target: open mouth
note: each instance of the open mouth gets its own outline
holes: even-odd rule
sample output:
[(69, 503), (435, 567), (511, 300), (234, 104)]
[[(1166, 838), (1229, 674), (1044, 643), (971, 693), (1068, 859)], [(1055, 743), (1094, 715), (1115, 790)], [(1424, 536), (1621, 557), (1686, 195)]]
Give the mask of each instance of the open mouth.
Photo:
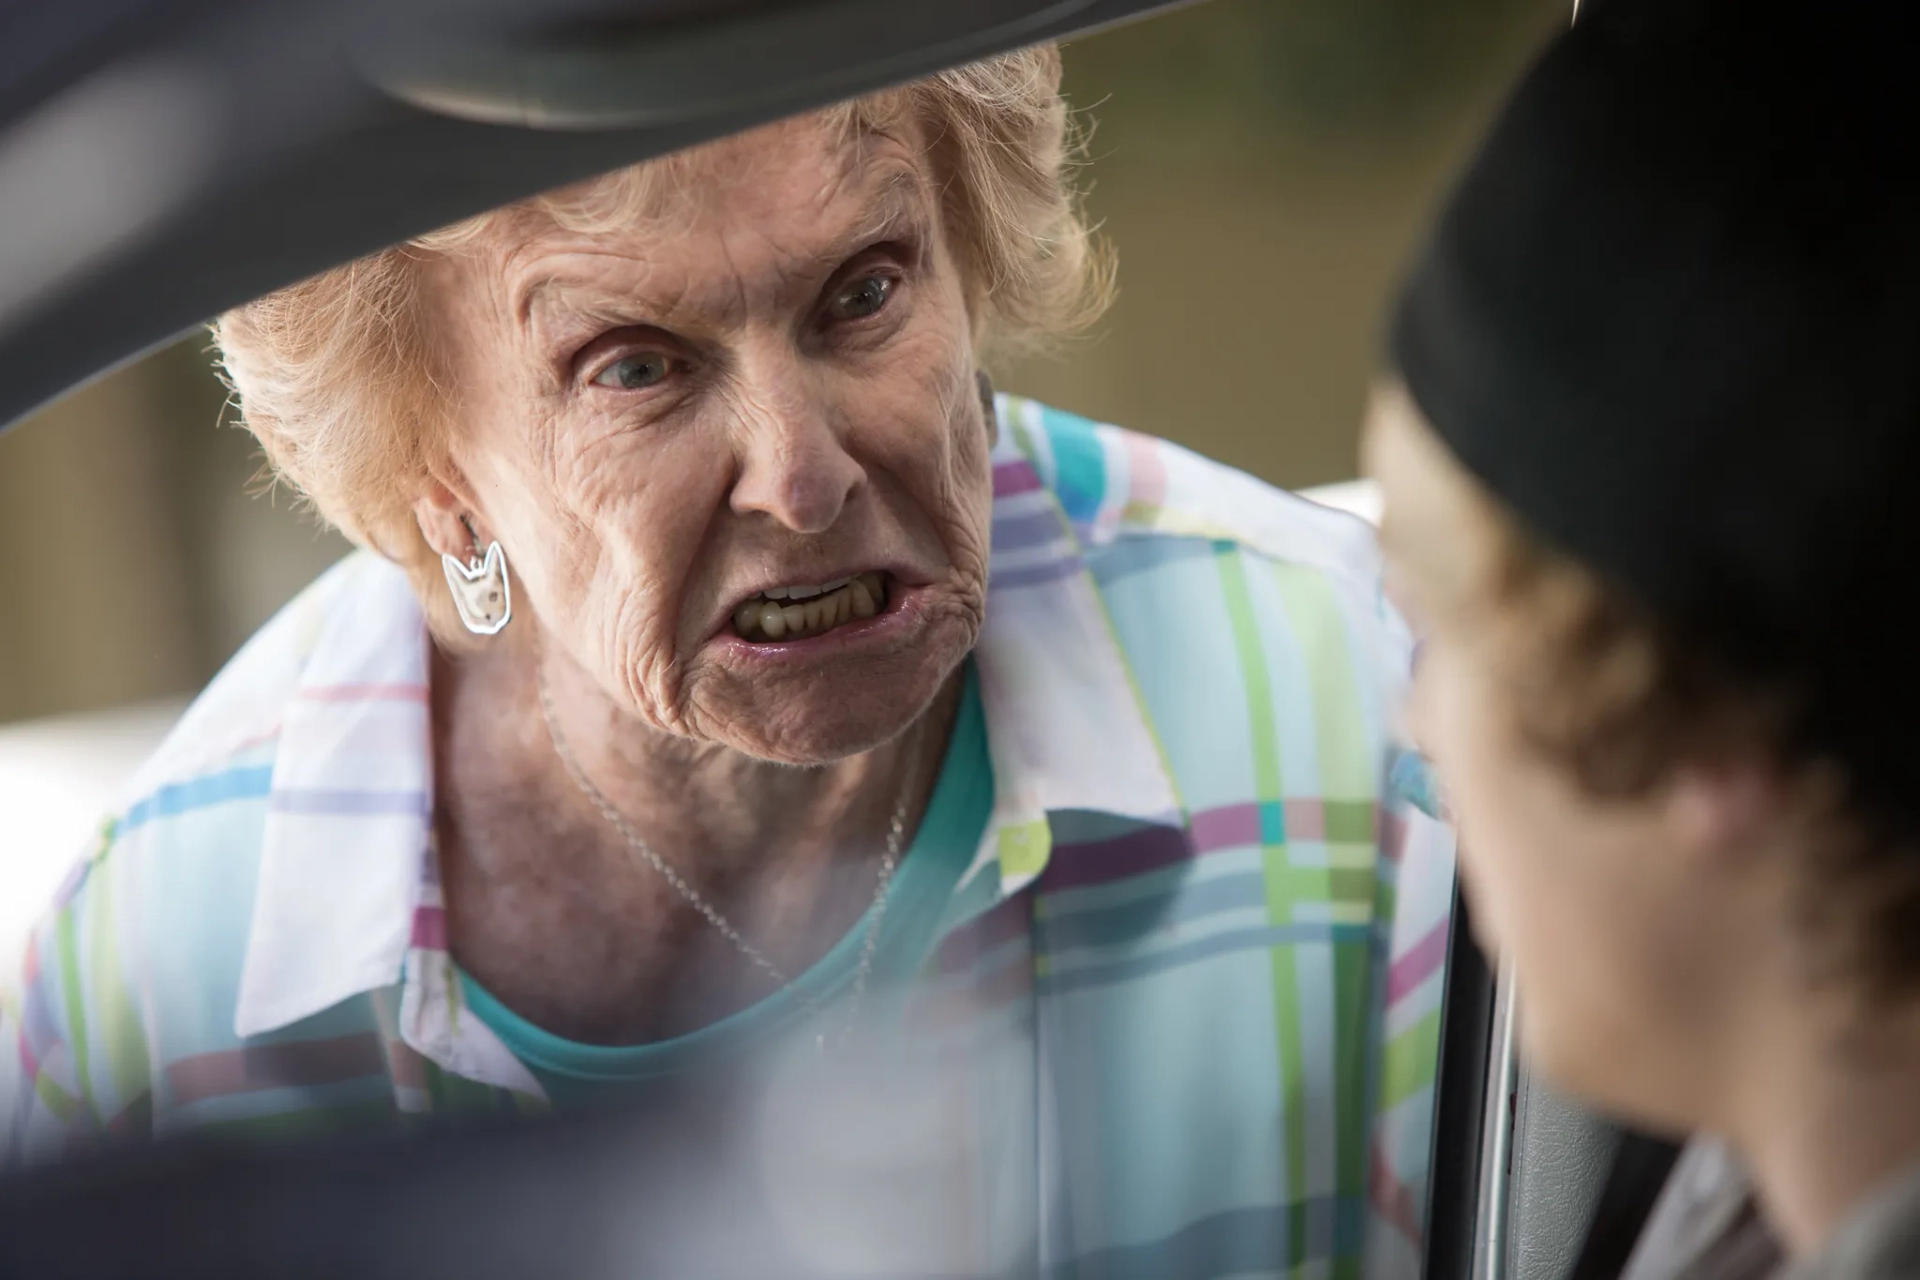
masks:
[(824, 584), (771, 588), (743, 602), (734, 612), (734, 626), (741, 638), (754, 643), (790, 642), (820, 635), (852, 622), (873, 617), (885, 610), (888, 597), (888, 575), (878, 570)]

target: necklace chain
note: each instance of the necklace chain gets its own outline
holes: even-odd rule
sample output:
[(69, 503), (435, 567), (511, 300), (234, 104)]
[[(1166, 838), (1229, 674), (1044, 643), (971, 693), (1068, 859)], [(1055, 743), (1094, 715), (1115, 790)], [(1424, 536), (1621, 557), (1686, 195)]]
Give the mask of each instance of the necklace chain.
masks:
[[(554, 749), (575, 786), (624, 840), (681, 898), (698, 912), (749, 961), (816, 1015), (824, 1018), (826, 1010), (819, 1003), (796, 987), (792, 978), (741, 934), (739, 930), (641, 837), (584, 772), (557, 722), (544, 673), (536, 656), (536, 680), (543, 717)], [(891, 883), (900, 861), (908, 808), (913, 793), (912, 771), (892, 814), (875, 893), (867, 912), (868, 922), (857, 964), (847, 1021), (850, 1025), (856, 1017), (873, 969), (882, 922), (889, 900)]]

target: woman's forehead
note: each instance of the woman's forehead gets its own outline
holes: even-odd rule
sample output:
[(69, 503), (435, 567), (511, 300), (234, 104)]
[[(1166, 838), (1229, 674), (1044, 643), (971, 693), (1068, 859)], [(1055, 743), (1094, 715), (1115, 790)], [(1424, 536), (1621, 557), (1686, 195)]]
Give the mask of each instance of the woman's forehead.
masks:
[(917, 137), (905, 129), (888, 132), (850, 127), (831, 117), (815, 116), (777, 124), (615, 173), (499, 212), (476, 240), (479, 262), (468, 257), (464, 273), (476, 267), (505, 293), (509, 311), (521, 317), (573, 295), (627, 287), (621, 261), (658, 291), (692, 304), (696, 284), (721, 274), (744, 286), (750, 277), (803, 276), (832, 267), (870, 243), (924, 232), (934, 217), (934, 190)]
[(797, 214), (819, 211), (918, 173), (925, 161), (917, 130), (904, 120), (885, 130), (863, 126), (838, 110), (779, 122), (639, 164), (536, 198), (495, 214), (498, 241), (509, 247), (534, 239), (630, 232), (650, 238), (718, 221), (743, 220), (781, 211)]

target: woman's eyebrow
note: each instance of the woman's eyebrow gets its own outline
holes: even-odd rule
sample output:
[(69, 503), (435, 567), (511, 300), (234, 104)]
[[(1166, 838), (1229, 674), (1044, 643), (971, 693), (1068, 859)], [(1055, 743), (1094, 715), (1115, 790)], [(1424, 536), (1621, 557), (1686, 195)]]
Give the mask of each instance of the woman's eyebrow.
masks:
[(843, 258), (871, 244), (910, 237), (914, 233), (923, 231), (929, 222), (932, 197), (924, 177), (917, 169), (890, 164), (885, 178), (868, 199), (865, 214), (848, 240)]
[[(864, 250), (883, 243), (906, 241), (922, 248), (933, 223), (934, 196), (924, 175), (915, 167), (894, 161), (876, 168), (867, 190), (856, 194), (850, 191), (833, 202), (854, 209), (838, 231), (824, 233), (816, 247), (800, 256), (818, 274), (829, 274)], [(850, 186), (860, 178), (850, 175), (846, 184)]]
[[(819, 247), (803, 257), (817, 273), (829, 273), (867, 247), (895, 240), (923, 241), (932, 222), (932, 193), (924, 176), (915, 167), (889, 162), (864, 198), (847, 195), (846, 204), (859, 200), (857, 216), (848, 219), (842, 232), (825, 237)], [(514, 285), (508, 304), (522, 330), (539, 334), (544, 313), (554, 308), (577, 310), (577, 303), (567, 297), (572, 291), (604, 289), (604, 282), (590, 273), (564, 270), (553, 273), (532, 273)], [(689, 297), (698, 291), (681, 288), (673, 297), (648, 300), (662, 322), (671, 322), (675, 310), (711, 311)]]
[[(635, 282), (634, 276), (655, 277), (656, 272), (616, 253), (605, 255), (622, 262), (627, 270), (621, 283), (609, 283), (609, 274), (620, 275), (620, 269), (587, 268), (574, 261), (553, 270), (531, 271), (512, 285), (508, 305), (520, 331), (537, 336), (551, 329), (595, 321), (630, 323), (632, 313), (641, 310), (651, 313), (661, 322), (667, 322), (687, 305), (688, 290), (684, 286), (650, 294)], [(576, 249), (565, 253), (568, 259), (579, 259), (583, 251)], [(588, 251), (583, 255), (589, 258), (600, 256)]]
[(562, 273), (534, 278), (516, 289), (511, 302), (511, 312), (520, 331), (541, 342), (556, 332), (584, 326), (605, 307), (581, 304), (583, 300), (568, 296), (576, 291), (589, 290), (602, 283), (582, 276)]

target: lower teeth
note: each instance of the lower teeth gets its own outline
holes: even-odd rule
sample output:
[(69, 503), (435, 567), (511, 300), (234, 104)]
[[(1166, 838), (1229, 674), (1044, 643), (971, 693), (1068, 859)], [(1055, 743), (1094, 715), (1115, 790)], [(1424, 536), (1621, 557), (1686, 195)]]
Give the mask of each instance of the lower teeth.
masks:
[(755, 642), (803, 639), (832, 630), (850, 621), (870, 618), (886, 608), (886, 577), (880, 573), (865, 573), (840, 588), (805, 601), (774, 601), (759, 597), (741, 604), (733, 618), (740, 637)]

